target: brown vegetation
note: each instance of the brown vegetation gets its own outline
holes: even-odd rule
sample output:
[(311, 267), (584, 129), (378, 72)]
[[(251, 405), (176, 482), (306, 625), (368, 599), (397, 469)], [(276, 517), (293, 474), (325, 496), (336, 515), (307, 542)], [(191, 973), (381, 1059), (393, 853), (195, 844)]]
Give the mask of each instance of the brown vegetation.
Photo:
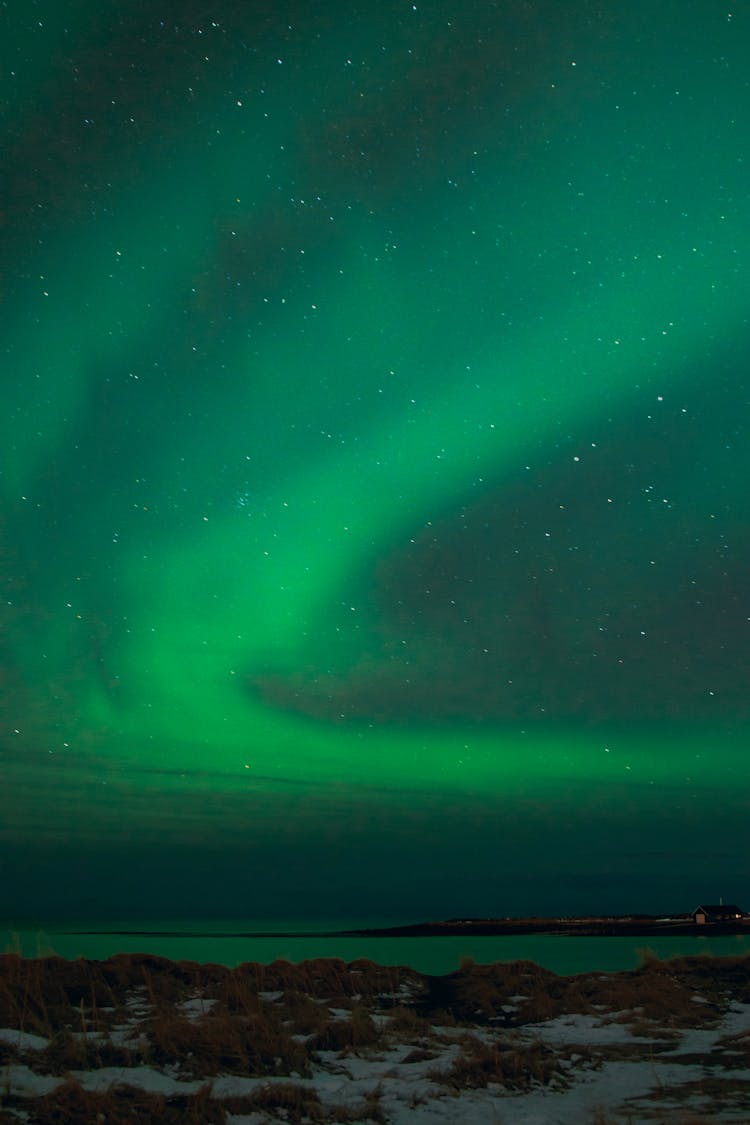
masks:
[(431, 1077), (456, 1089), (483, 1088), (493, 1083), (509, 1091), (520, 1092), (528, 1090), (535, 1084), (549, 1085), (555, 1079), (559, 1085), (565, 1085), (566, 1081), (559, 1057), (552, 1048), (540, 1042), (527, 1045), (508, 1043), (488, 1043), (472, 1035), (466, 1035), (461, 1042), (461, 1051), (447, 1070), (436, 1070), (431, 1072)]
[[(332, 1051), (338, 1058), (402, 1048), (399, 1064), (408, 1069), (434, 1062), (421, 1073), (451, 1093), (488, 1087), (519, 1094), (537, 1086), (564, 1086), (575, 1069), (638, 1057), (638, 1043), (622, 1042), (566, 1048), (529, 1039), (529, 1027), (552, 1017), (584, 1012), (601, 1024), (616, 1021), (649, 1040), (651, 1054), (667, 1049), (682, 1027), (714, 1028), (732, 1001), (750, 1002), (750, 958), (682, 958), (662, 962), (647, 955), (633, 972), (559, 977), (529, 961), (481, 966), (467, 959), (457, 971), (442, 977), (425, 977), (408, 968), (385, 968), (366, 961), (311, 960), (296, 966), (282, 960), (266, 966), (247, 963), (232, 969), (217, 965), (176, 962), (148, 955), (120, 955), (105, 961), (67, 961), (55, 956), (26, 960), (16, 954), (0, 955), (0, 1027), (18, 1030), (18, 1042), (0, 1043), (0, 1059), (9, 1075), (13, 1063), (32, 1065), (35, 1072), (61, 1079), (52, 1093), (33, 1099), (0, 1087), (0, 1122), (26, 1120), (32, 1125), (144, 1122), (224, 1122), (228, 1113), (261, 1113), (271, 1122), (386, 1122), (377, 1088), (352, 1109), (323, 1104), (307, 1079)], [(720, 1038), (711, 1059), (716, 1075), (701, 1088), (713, 1101), (750, 1099), (750, 1090), (727, 1071), (750, 1065), (750, 1035), (744, 1032)], [(162, 1096), (128, 1086), (127, 1070), (142, 1064), (166, 1070), (183, 1081), (204, 1081), (196, 1093)], [(123, 1077), (104, 1092), (87, 1092), (71, 1073), (119, 1067)], [(257, 1080), (243, 1097), (215, 1097), (211, 1079), (223, 1073)], [(41, 1036), (47, 1045), (29, 1045), (25, 1035)], [(685, 1083), (683, 1104), (687, 1107), (695, 1092)], [(453, 1053), (449, 1065), (438, 1061), (449, 1046)]]

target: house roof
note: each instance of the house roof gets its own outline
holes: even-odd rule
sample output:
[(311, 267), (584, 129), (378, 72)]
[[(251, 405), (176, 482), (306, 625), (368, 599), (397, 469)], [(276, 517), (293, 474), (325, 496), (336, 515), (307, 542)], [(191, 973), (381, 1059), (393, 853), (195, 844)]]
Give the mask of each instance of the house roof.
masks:
[(704, 912), (707, 914), (723, 914), (727, 913), (740, 914), (744, 913), (740, 907), (735, 904), (701, 904), (692, 913)]

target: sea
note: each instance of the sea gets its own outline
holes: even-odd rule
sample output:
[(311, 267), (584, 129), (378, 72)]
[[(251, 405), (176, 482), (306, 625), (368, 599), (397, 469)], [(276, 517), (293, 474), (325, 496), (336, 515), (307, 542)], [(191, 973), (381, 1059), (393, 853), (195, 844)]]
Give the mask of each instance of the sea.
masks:
[(406, 965), (428, 975), (444, 975), (457, 969), (465, 958), (484, 963), (530, 960), (562, 976), (595, 971), (607, 972), (634, 969), (649, 955), (664, 959), (679, 955), (750, 956), (750, 935), (720, 936), (703, 935), (647, 938), (564, 936), (541, 934), (507, 936), (355, 937), (331, 936), (337, 932), (394, 925), (394, 921), (330, 920), (267, 920), (201, 920), (104, 922), (95, 920), (35, 925), (0, 924), (0, 952), (15, 952), (30, 958), (55, 954), (67, 959), (83, 958), (103, 960), (118, 953), (148, 953), (175, 960), (222, 964), (229, 967), (245, 962), (268, 964), (278, 959), (296, 963), (315, 958), (337, 958), (348, 962), (363, 958), (387, 966)]

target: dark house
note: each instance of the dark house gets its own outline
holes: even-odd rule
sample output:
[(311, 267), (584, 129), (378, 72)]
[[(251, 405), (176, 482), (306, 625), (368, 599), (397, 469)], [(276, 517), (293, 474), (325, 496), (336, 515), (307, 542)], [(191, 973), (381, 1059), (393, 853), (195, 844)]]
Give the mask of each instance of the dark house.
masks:
[(694, 921), (697, 925), (726, 922), (732, 922), (740, 920), (743, 916), (743, 911), (735, 904), (709, 904), (698, 906), (692, 913)]

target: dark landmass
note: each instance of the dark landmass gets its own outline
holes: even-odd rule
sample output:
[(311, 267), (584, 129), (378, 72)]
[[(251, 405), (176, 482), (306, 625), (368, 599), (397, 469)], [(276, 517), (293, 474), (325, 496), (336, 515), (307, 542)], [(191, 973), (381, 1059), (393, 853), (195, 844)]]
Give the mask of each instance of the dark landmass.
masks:
[(646, 915), (541, 918), (537, 917), (496, 919), (453, 919), (377, 929), (351, 931), (341, 936), (391, 937), (504, 936), (535, 934), (547, 934), (561, 936), (623, 936), (630, 937), (735, 935), (750, 934), (750, 917), (743, 917), (737, 920), (696, 924), (691, 915), (660, 916)]
[(695, 923), (691, 915), (661, 916), (638, 914), (621, 916), (543, 917), (464, 919), (452, 919), (378, 928), (327, 931), (315, 930), (268, 931), (158, 930), (74, 930), (60, 932), (84, 935), (113, 935), (170, 938), (198, 937), (229, 938), (409, 938), (471, 936), (511, 936), (535, 934), (591, 937), (602, 936), (649, 937), (668, 936), (717, 936), (750, 935), (750, 914), (731, 921)]

